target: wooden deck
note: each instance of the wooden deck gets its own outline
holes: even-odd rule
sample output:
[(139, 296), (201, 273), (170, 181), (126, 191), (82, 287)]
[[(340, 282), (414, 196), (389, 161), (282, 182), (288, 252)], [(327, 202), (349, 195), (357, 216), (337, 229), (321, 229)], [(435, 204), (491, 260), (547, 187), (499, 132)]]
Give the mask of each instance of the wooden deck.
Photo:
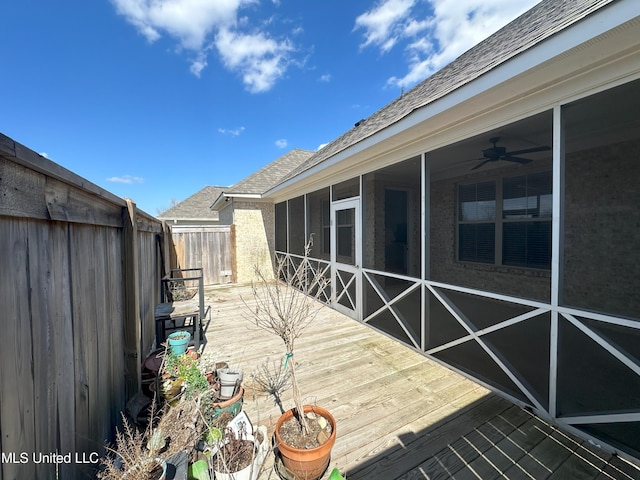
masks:
[[(550, 425), (523, 409), (515, 406), (475, 383), (443, 367), (382, 334), (328, 308), (324, 308), (297, 344), (295, 360), (299, 379), (306, 403), (317, 404), (331, 411), (337, 421), (337, 438), (332, 454), (330, 469), (336, 467), (350, 480), (481, 479), (569, 479), (573, 480), (640, 479), (640, 470), (621, 459)], [(251, 300), (250, 290), (247, 286), (226, 285), (207, 290), (205, 303), (210, 309), (205, 321), (207, 342), (203, 354), (244, 369), (246, 390), (244, 408), (254, 424), (265, 424), (271, 433), (281, 411), (272, 398), (251, 390), (251, 375), (265, 359), (279, 360), (285, 355), (280, 339), (255, 327), (246, 315), (246, 308), (241, 299)], [(271, 467), (274, 455), (270, 455), (270, 464), (260, 476), (260, 480), (276, 480), (278, 476)], [(282, 400), (285, 410), (292, 407), (291, 394), (287, 391)]]

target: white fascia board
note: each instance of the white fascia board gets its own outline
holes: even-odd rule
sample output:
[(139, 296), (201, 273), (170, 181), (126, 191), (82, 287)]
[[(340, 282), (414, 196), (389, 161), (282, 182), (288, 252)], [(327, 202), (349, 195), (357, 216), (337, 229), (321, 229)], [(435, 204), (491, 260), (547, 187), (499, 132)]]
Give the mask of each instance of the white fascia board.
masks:
[(214, 202), (209, 209), (217, 209), (222, 203), (234, 198), (241, 199), (263, 200), (264, 198), (262, 194), (246, 194), (226, 193), (222, 192), (219, 196)]
[[(520, 75), (536, 70), (539, 66), (556, 58), (600, 35), (612, 30), (640, 16), (640, 0), (619, 0), (586, 17), (575, 24), (543, 40), (538, 44), (522, 52), (467, 84), (460, 87), (440, 98), (408, 114), (403, 118), (340, 152), (266, 192), (263, 197), (280, 196), (300, 182), (367, 151), (375, 152), (375, 147), (392, 139), (434, 117), (480, 96), (484, 93)], [(512, 93), (513, 100), (518, 97), (518, 93)]]
[(228, 195), (223, 192), (222, 191), (219, 195), (210, 206), (210, 210), (217, 210), (217, 208), (216, 207), (221, 203), (224, 198), (225, 200), (227, 196)]
[(243, 198), (260, 199), (262, 198), (262, 194), (228, 194), (229, 197), (238, 198)]

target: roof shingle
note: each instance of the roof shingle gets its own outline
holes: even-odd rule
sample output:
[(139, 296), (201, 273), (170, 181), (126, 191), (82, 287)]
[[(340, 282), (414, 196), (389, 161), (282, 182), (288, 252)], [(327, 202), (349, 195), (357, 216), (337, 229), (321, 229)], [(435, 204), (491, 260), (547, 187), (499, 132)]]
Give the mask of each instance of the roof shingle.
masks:
[(212, 211), (209, 207), (224, 189), (224, 187), (216, 186), (207, 186), (189, 197), (170, 208), (157, 217), (162, 220), (186, 219), (193, 220), (218, 220), (218, 212)]
[(483, 41), (472, 48), (413, 88), (331, 142), (283, 178), (279, 184), (288, 180), (399, 121), (418, 109), (422, 108), (471, 82), (492, 69), (555, 34), (615, 0), (544, 0)]
[(273, 187), (280, 183), (283, 178), (312, 156), (316, 152), (300, 149), (294, 149), (275, 160), (229, 188), (223, 189), (224, 193), (229, 195), (238, 194), (252, 194), (261, 195)]

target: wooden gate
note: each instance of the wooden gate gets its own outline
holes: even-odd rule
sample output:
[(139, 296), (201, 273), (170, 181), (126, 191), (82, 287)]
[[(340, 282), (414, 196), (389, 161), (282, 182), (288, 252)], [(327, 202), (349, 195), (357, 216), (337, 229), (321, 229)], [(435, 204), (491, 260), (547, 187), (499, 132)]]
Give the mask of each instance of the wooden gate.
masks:
[(171, 230), (173, 249), (170, 256), (170, 268), (177, 269), (203, 268), (204, 285), (230, 283), (235, 282), (232, 241), (233, 226), (224, 225), (222, 226), (172, 226)]

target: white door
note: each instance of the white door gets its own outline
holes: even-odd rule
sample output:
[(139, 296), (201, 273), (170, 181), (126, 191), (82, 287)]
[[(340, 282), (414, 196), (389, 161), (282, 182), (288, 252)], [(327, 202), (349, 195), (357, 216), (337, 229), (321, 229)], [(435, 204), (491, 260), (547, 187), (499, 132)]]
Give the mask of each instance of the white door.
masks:
[(360, 205), (359, 199), (349, 199), (332, 203), (331, 208), (331, 275), (332, 295), (331, 304), (333, 308), (356, 319), (360, 319), (360, 287), (361, 244), (360, 217), (359, 213)]

